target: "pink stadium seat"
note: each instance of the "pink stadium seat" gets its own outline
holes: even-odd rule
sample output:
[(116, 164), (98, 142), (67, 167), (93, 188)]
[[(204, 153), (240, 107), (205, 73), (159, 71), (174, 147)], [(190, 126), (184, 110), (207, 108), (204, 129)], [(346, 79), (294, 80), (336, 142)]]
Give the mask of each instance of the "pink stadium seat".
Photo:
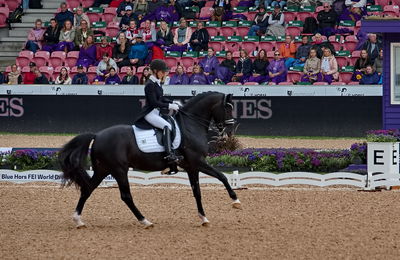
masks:
[(340, 81), (345, 83), (348, 84), (351, 80), (353, 73), (351, 72), (340, 72), (339, 77), (339, 79)]
[(384, 15), (389, 16), (397, 17), (399, 14), (399, 6), (395, 5), (387, 5), (383, 7), (383, 11)]
[(303, 27), (292, 26), (288, 26), (286, 29), (286, 33), (292, 36), (297, 36), (301, 34), (302, 28)]
[(189, 76), (190, 75), (193, 73), (193, 67), (188, 67), (186, 68), (186, 72)]
[[(121, 79), (125, 76), (126, 76), (127, 72), (127, 70), (129, 67), (127, 66), (125, 66), (121, 68), (120, 69), (119, 75)], [(134, 67), (133, 66), (134, 74), (136, 73), (136, 68)]]
[(394, 5), (400, 6), (400, 0), (391, 0), (393, 6)]
[(241, 27), (237, 27), (236, 29), (238, 37), (239, 36), (243, 36), (241, 37), (247, 36), (249, 29), (249, 27), (239, 26)]
[(332, 82), (331, 85), (340, 85), (338, 86), (346, 85), (346, 83), (344, 82), (338, 81), (340, 82)]
[(297, 19), (297, 16), (295, 12), (284, 12), (284, 19), (287, 24), (289, 21), (293, 21)]
[(348, 85), (359, 85), (359, 82), (351, 81), (352, 82), (348, 82)]
[(341, 35), (339, 41), (337, 41), (336, 35), (333, 35), (329, 37), (328, 40), (334, 47), (335, 50), (340, 50), (343, 45), (342, 44), (343, 40), (344, 42), (344, 37), (342, 36)]
[(94, 0), (81, 0), (82, 4), (82, 7), (87, 8), (92, 6), (94, 2)]
[(175, 57), (165, 57), (164, 59), (168, 67), (170, 67), (170, 68), (177, 65), (177, 58)]
[(142, 67), (138, 67), (136, 71), (136, 75), (137, 75), (139, 79), (142, 77), (143, 72), (146, 67), (147, 66), (140, 66)]
[(66, 53), (62, 51), (55, 51), (51, 53), (50, 60), (49, 59), (50, 64), (54, 67), (62, 66), (66, 58)]
[(29, 66), (26, 66), (22, 67), (22, 68), (21, 72), (24, 73), (30, 72), (30, 70)]
[(304, 22), (307, 17), (314, 17), (314, 13), (310, 12), (298, 12), (297, 15), (297, 19)]
[(103, 21), (106, 21), (107, 23), (112, 22), (117, 15), (116, 12), (116, 8), (112, 7), (108, 7), (104, 9), (104, 12), (102, 18), (103, 16)]
[(34, 61), (36, 63), (37, 67), (39, 67), (46, 66), (49, 61), (50, 57), (50, 53), (46, 51), (37, 51), (34, 56), (33, 62)]
[(257, 14), (257, 12), (246, 12), (248, 13), (243, 13), (243, 15), (245, 15), (248, 19), (249, 21), (253, 21)]
[(206, 7), (210, 8), (211, 7), (213, 6), (214, 2), (212, 1), (206, 1), (205, 6)]
[(257, 46), (258, 46), (258, 42), (242, 42), (242, 48), (246, 50), (248, 54), (249, 54), (255, 50), (256, 50)]
[(9, 13), (10, 9), (7, 7), (0, 7), (0, 27), (5, 27), (7, 25), (6, 21), (9, 15)]
[(235, 28), (229, 27), (221, 27), (220, 30), (222, 36), (226, 36), (225, 37), (234, 35), (235, 31), (236, 32)]
[(211, 47), (216, 51), (221, 51), (222, 49), (222, 45), (224, 45), (220, 42), (210, 42), (209, 41), (208, 46)]
[(385, 6), (390, 4), (388, 3), (392, 0), (375, 0), (375, 4), (378, 5)]
[(291, 82), (281, 82), (277, 85), (293, 85), (293, 83)]
[(65, 61), (65, 65), (69, 67), (71, 67), (75, 66), (76, 63), (79, 56), (79, 51), (70, 51), (67, 55), (67, 57)]
[(9, 72), (11, 72), (11, 66), (7, 66), (5, 71), (8, 75)]
[(90, 23), (96, 22), (100, 20), (101, 14), (97, 13), (86, 13), (87, 17), (88, 16)]
[(348, 35), (350, 36), (346, 36), (345, 41), (345, 46), (346, 50), (352, 51), (351, 52), (355, 50), (358, 44), (358, 40), (357, 37), (353, 35)]
[(352, 52), (352, 57), (350, 59), (350, 65), (354, 66), (357, 60), (360, 56), (361, 55), (361, 51), (357, 50)]
[(80, 4), (80, 0), (67, 0), (66, 2), (68, 6), (68, 8), (73, 9), (79, 6)]
[(92, 66), (88, 68), (87, 72), (88, 82), (90, 83), (94, 81), (94, 79), (97, 75), (96, 71), (96, 67), (94, 66)]
[(324, 10), (324, 7), (322, 6), (317, 6), (316, 9), (316, 13), (317, 13)]
[(119, 23), (117, 22), (109, 22), (106, 28), (106, 34), (111, 37), (113, 37), (117, 36), (120, 30), (119, 27)]
[(231, 82), (227, 83), (227, 85), (241, 85), (241, 83), (239, 82)]
[(209, 7), (203, 7), (202, 9), (201, 7), (200, 16), (198, 17), (203, 18), (209, 18), (212, 14), (211, 8)]
[(206, 28), (210, 36), (217, 36), (220, 32), (218, 27), (208, 27)]
[(289, 71), (287, 75), (287, 81), (289, 82), (296, 83), (294, 82), (299, 82), (301, 78), (302, 73), (295, 71)]
[(246, 82), (242, 85), (259, 85), (259, 83), (257, 82)]
[(314, 82), (313, 85), (330, 85), (326, 82)]
[(9, 0), (7, 0), (5, 1), (8, 7), (11, 12), (15, 10), (21, 3), (21, 1)]
[(275, 46), (275, 42), (259, 42), (259, 50), (263, 49), (268, 52), (269, 51), (271, 51)]
[(53, 75), (53, 71), (54, 71), (53, 67), (49, 66), (41, 66), (40, 68), (39, 66), (39, 71), (47, 77), (49, 81), (52, 80)]
[(271, 61), (274, 57), (274, 55), (275, 51), (267, 51), (267, 58)]
[(337, 63), (338, 63), (338, 67), (340, 68), (344, 66), (347, 66), (348, 62), (348, 61), (347, 57), (336, 57)]
[(240, 43), (242, 42), (228, 42), (228, 41), (224, 44), (225, 50), (228, 50), (232, 52), (236, 51), (240, 49), (242, 44)]
[(32, 51), (28, 51), (24, 50), (26, 51), (21, 51), (16, 59), (16, 63), (18, 66), (23, 67), (28, 66), (31, 61), (33, 60), (34, 54)]
[(238, 51), (234, 51), (233, 53), (232, 51), (232, 56), (234, 61), (237, 63), (239, 59), (240, 55), (240, 52)]
[(181, 65), (183, 65), (186, 69), (186, 67), (190, 67), (193, 66), (196, 60), (196, 59), (191, 58), (193, 57), (182, 57), (180, 60)]
[[(77, 66), (75, 66), (71, 68), (69, 76), (71, 77), (71, 79), (78, 73), (77, 68)], [(83, 69), (85, 73), (87, 70), (84, 66)]]

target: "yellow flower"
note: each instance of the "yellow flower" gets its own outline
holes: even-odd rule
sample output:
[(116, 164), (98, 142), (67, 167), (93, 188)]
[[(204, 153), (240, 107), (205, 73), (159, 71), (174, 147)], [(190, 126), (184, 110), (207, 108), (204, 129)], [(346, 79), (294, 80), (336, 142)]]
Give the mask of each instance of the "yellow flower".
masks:
[(363, 75), (358, 74), (357, 76), (356, 74), (356, 79), (359, 80), (361, 80), (362, 76)]

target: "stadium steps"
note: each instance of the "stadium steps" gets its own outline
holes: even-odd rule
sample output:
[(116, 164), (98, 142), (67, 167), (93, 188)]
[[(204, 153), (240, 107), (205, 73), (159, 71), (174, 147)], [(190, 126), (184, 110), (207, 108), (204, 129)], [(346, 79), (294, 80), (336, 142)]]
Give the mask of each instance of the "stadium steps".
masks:
[[(51, 14), (45, 13), (46, 14), (40, 13), (37, 13), (33, 14), (27, 14), (22, 17), (22, 22), (25, 23), (30, 23), (32, 28), (33, 26), (35, 21), (39, 18), (44, 22), (49, 20), (54, 17), (54, 14), (55, 13)], [(53, 11), (54, 12), (54, 9)]]

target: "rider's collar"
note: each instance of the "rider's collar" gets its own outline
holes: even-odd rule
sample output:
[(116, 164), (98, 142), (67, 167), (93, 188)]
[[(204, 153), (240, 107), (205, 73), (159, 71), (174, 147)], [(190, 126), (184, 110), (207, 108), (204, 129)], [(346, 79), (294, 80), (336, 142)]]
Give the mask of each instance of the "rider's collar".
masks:
[(151, 81), (158, 84), (160, 87), (161, 85), (161, 80), (157, 79), (154, 75), (151, 75), (150, 78)]

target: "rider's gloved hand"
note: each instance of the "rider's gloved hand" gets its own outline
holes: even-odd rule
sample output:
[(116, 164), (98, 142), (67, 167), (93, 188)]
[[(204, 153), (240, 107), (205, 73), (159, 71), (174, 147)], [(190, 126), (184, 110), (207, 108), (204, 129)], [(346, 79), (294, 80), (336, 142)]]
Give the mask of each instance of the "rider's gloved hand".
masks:
[(168, 108), (169, 110), (178, 111), (179, 109), (179, 105), (174, 103), (170, 103), (172, 104), (169, 104)]

